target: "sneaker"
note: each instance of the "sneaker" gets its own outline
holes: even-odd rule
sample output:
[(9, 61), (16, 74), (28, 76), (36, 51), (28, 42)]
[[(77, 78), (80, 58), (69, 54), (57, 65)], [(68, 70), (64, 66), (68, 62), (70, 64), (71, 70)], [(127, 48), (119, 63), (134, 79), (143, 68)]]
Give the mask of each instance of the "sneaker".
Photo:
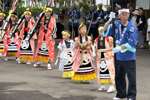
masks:
[(47, 67), (47, 69), (52, 69), (51, 66), (51, 64), (48, 64)]
[(20, 64), (21, 63), (19, 58), (18, 63)]
[(7, 58), (6, 56), (5, 61), (8, 61), (8, 57)]
[(32, 63), (29, 61), (25, 64), (29, 64), (28, 65)]
[(115, 88), (110, 86), (108, 90), (106, 91), (109, 93), (111, 93), (115, 91)]
[(40, 62), (38, 62), (34, 64), (34, 67), (40, 66), (42, 63)]
[(113, 100), (127, 100), (127, 98), (122, 98), (114, 97)]
[(106, 89), (106, 88), (101, 86), (98, 90), (101, 91), (105, 91)]

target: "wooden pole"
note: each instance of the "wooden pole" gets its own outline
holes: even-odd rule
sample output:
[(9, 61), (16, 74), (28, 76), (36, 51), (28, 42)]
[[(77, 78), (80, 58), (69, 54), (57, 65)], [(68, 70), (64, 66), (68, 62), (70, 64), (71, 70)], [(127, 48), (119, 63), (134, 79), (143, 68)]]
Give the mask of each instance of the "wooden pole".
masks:
[(93, 20), (92, 18), (88, 28), (87, 35), (88, 35), (90, 28)]
[(74, 35), (73, 32), (73, 20), (72, 22), (72, 41), (74, 36), (73, 35)]

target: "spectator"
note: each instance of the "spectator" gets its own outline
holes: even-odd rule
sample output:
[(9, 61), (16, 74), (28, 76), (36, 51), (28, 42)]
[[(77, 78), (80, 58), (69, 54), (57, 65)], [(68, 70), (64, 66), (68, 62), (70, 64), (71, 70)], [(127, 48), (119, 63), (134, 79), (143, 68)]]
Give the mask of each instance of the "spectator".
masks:
[(132, 19), (133, 15), (134, 17), (133, 12), (134, 11), (133, 7), (130, 6), (129, 8), (130, 14), (129, 18)]
[[(135, 25), (136, 24), (136, 20), (138, 15), (139, 15), (139, 13), (136, 9), (132, 14), (135, 16), (132, 17), (132, 21)], [(131, 14), (130, 13), (130, 15), (131, 15)]]
[(138, 29), (139, 39), (138, 43), (137, 48), (141, 48), (139, 49), (144, 48), (144, 38), (143, 33), (144, 35), (143, 31), (145, 24), (146, 17), (145, 16), (143, 13), (143, 9), (141, 6), (138, 11), (139, 11), (139, 15), (136, 20), (136, 25)]
[(72, 4), (72, 9), (68, 12), (69, 24), (69, 29), (71, 33), (72, 31), (72, 23), (73, 21), (73, 26), (75, 33), (75, 37), (79, 36), (78, 35), (78, 28), (79, 24), (77, 23), (79, 23), (80, 15), (80, 10), (76, 8), (76, 4)]

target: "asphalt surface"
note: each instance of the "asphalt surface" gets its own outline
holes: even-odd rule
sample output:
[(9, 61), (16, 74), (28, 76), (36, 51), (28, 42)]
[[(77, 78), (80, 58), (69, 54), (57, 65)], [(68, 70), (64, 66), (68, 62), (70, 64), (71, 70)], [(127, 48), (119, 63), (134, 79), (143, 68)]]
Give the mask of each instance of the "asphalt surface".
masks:
[[(112, 99), (116, 94), (116, 92), (112, 93), (107, 93), (106, 91), (102, 92), (99, 92), (98, 89), (101, 86), (97, 84), (97, 83), (96, 79), (92, 80), (91, 80), (89, 84), (79, 84), (69, 79), (62, 79), (62, 74), (63, 73), (58, 70), (58, 65), (52, 65), (53, 69), (51, 70), (47, 70), (46, 68), (46, 64), (43, 64), (39, 67), (33, 68), (33, 64), (29, 65), (24, 64), (26, 63), (20, 64), (17, 63), (14, 58), (11, 58), (7, 61), (4, 60), (4, 58), (0, 58), (0, 100), (112, 100)], [(137, 59), (136, 63), (137, 67), (137, 100), (150, 100), (150, 51), (145, 49), (141, 49), (140, 51), (138, 48), (137, 53)], [(55, 56), (57, 55), (58, 49), (56, 48), (55, 52)], [(106, 85), (107, 89), (110, 85)], [(96, 63), (94, 60), (94, 65), (96, 65)]]

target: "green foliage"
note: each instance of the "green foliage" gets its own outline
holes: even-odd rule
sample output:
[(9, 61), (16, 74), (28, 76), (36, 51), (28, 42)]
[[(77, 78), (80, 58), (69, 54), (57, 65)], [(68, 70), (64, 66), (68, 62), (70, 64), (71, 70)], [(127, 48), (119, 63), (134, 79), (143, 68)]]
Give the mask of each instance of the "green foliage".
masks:
[[(32, 14), (32, 16), (37, 16), (43, 11), (44, 7), (38, 7), (34, 6), (31, 8)], [(21, 6), (17, 6), (17, 7), (15, 11), (17, 12), (18, 18), (23, 14), (26, 8), (26, 7)], [(5, 8), (4, 14), (5, 13), (7, 17), (10, 9), (10, 8)]]

